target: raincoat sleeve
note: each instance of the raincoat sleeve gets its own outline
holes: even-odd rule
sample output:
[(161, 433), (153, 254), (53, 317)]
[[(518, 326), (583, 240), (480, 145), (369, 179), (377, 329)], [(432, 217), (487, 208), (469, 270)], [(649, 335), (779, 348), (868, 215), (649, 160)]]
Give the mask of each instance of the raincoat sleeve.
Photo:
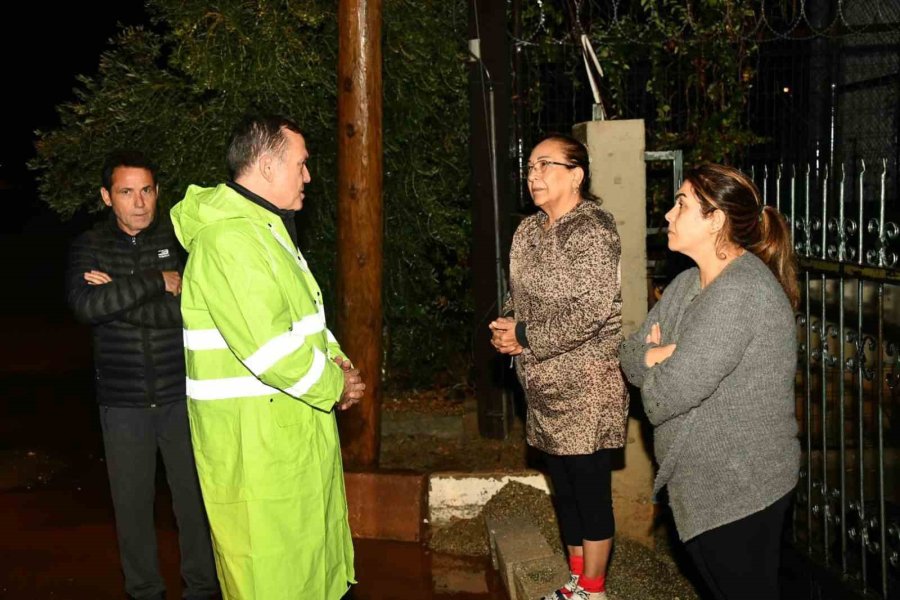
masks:
[(330, 330), (326, 328), (328, 358), (333, 359), (339, 357), (344, 360), (351, 360), (342, 349), (338, 341)]
[(526, 322), (526, 333), (530, 349), (538, 360), (542, 361), (572, 350), (598, 334), (611, 314), (613, 302), (620, 293), (619, 275), (620, 243), (617, 233), (603, 227), (596, 226), (582, 228), (567, 241), (566, 253), (573, 258), (567, 269), (566, 279), (571, 283), (571, 301), (559, 310), (541, 319), (531, 319)]
[(265, 245), (260, 234), (249, 224), (243, 226), (233, 222), (206, 227), (192, 248), (191, 261), (192, 285), (197, 285), (204, 298), (211, 318), (231, 351), (262, 382), (323, 411), (330, 411), (343, 392), (344, 376), (341, 368), (326, 356), (328, 348), (324, 343), (325, 353), (311, 340), (326, 333), (324, 314), (313, 311), (299, 322), (293, 321), (283, 285), (301, 285), (301, 279), (293, 272), (277, 273), (269, 254), (273, 250)]
[(645, 411), (650, 422), (657, 426), (698, 406), (713, 394), (719, 385), (739, 364), (753, 336), (752, 321), (760, 317), (755, 309), (752, 294), (737, 285), (718, 289), (715, 294), (693, 300), (699, 303), (685, 319), (678, 336), (676, 349), (668, 359), (646, 370), (641, 390)]
[(84, 274), (98, 268), (98, 262), (86, 239), (83, 235), (74, 242), (69, 254), (66, 278), (67, 290), (67, 302), (79, 321), (95, 325), (118, 319), (126, 312), (154, 299), (161, 299), (165, 292), (165, 283), (160, 271), (154, 270), (143, 271), (132, 275), (113, 277), (111, 282), (100, 285), (90, 285), (84, 279)]

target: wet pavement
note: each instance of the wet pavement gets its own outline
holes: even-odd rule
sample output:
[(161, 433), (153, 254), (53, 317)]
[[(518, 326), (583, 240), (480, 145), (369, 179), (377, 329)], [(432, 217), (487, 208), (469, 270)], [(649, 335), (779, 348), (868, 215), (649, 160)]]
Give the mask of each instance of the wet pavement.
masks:
[[(94, 600), (123, 598), (114, 527), (102, 469), (97, 473), (84, 473), (81, 488), (0, 491), (0, 555), (5, 557), (0, 566), (0, 597), (11, 599), (44, 599)], [(487, 560), (469, 560), (430, 553), (420, 544), (363, 540), (355, 540), (358, 584), (347, 598), (354, 600), (432, 598), (436, 600), (485, 600), (505, 597), (502, 586)], [(157, 500), (157, 522), (161, 567), (171, 598), (180, 598), (181, 584), (178, 569), (177, 534), (169, 506), (168, 490), (159, 490)]]
[[(89, 344), (85, 330), (62, 321), (65, 343), (34, 362), (20, 346), (14, 354), (6, 343), (0, 352), (0, 449), (0, 596), (12, 600), (64, 599), (69, 600), (124, 599), (113, 517), (91, 380)], [(357, 584), (346, 600), (406, 600), (414, 598), (441, 600), (482, 600), (507, 598), (497, 574), (491, 569), (489, 559), (465, 559), (432, 553), (420, 544), (363, 540), (355, 540)], [(177, 533), (168, 490), (161, 470), (157, 478), (156, 518), (161, 568), (172, 599), (181, 597)]]

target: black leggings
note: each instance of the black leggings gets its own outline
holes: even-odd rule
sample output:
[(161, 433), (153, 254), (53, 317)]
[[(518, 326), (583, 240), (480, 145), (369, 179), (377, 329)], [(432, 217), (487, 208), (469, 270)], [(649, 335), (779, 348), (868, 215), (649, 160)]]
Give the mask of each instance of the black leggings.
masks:
[(789, 493), (765, 509), (738, 520), (707, 531), (688, 541), (686, 549), (716, 600), (775, 600), (779, 599), (778, 578), (781, 537), (785, 516), (793, 493)]
[(589, 455), (571, 455), (561, 456), (544, 454), (546, 466), (553, 486), (556, 511), (564, 543), (568, 546), (582, 546), (584, 541), (599, 541), (613, 538), (615, 527), (612, 505), (611, 489), (610, 450), (603, 449)]

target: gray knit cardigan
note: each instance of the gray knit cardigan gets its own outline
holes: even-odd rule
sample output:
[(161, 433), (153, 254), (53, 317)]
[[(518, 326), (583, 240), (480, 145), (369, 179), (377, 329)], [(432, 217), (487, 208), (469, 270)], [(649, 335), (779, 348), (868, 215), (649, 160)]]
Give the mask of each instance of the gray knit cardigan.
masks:
[[(782, 288), (765, 263), (748, 251), (731, 262), (715, 280), (701, 291), (698, 268), (681, 273), (666, 290), (640, 330), (620, 344), (621, 366), (630, 382), (641, 389), (644, 409), (654, 429), (654, 449), (659, 467), (653, 493), (667, 485), (669, 499), (680, 538), (686, 541), (704, 532), (742, 518), (766, 508), (794, 488), (798, 479), (800, 449), (795, 411), (794, 382), (797, 356), (794, 314)], [(676, 350), (669, 359), (648, 369), (645, 365), (645, 353), (652, 347), (644, 341), (653, 324), (659, 322), (662, 334), (662, 345), (676, 343)]]

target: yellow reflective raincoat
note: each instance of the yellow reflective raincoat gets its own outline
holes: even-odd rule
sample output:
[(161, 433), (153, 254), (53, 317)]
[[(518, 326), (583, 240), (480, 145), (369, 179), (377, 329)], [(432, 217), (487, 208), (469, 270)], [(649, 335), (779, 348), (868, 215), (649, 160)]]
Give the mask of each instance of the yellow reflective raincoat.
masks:
[(177, 237), (189, 253), (182, 293), (189, 415), (196, 462), (211, 529), (220, 584), (226, 600), (340, 599), (354, 580), (352, 543), (349, 529), (339, 439), (333, 408), (343, 389), (343, 372), (331, 359), (344, 354), (326, 326), (321, 291), (299, 250), (293, 244), (279, 216), (248, 200), (225, 184), (214, 188), (189, 187), (184, 199), (171, 210)]

